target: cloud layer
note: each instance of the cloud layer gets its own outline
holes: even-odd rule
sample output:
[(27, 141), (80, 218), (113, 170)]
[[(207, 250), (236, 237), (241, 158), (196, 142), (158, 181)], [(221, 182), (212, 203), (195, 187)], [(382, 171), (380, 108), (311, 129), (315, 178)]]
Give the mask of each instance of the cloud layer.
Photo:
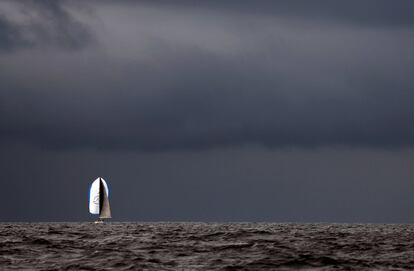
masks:
[(2, 2), (0, 17), (0, 82), (0, 142), (23, 142), (49, 148), (65, 148), (132, 149), (146, 151), (160, 151), (174, 149), (200, 149), (252, 145), (260, 145), (272, 148), (295, 147), (303, 148), (333, 146), (389, 148), (414, 145), (414, 100), (412, 72), (414, 68), (414, 19), (410, 16), (413, 5), (409, 0), (391, 4), (387, 1), (346, 2), (336, 6), (323, 1), (312, 2), (300, 1), (284, 2), (264, 1), (258, 5), (243, 1), (236, 5), (233, 1), (196, 4), (185, 0), (173, 5), (167, 2), (71, 2), (59, 1), (41, 2), (34, 1), (23, 7), (13, 2)]
[(62, 1), (39, 1), (31, 0), (23, 3), (14, 1), (4, 1), (0, 5), (0, 53), (13, 53), (13, 51), (20, 49), (30, 49), (42, 47), (46, 49), (53, 47), (57, 47), (61, 49), (81, 49), (93, 40), (91, 34), (88, 30), (87, 26), (78, 21), (64, 5)]

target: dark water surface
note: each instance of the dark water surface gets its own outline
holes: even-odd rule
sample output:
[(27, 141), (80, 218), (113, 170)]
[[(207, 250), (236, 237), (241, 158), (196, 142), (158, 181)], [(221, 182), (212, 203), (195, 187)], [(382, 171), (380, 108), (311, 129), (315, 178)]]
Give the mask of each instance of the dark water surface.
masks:
[(414, 225), (323, 224), (285, 224), (263, 223), (111, 223), (103, 224), (80, 223), (0, 223), (0, 270), (54, 270), (58, 269), (69, 270), (414, 270)]

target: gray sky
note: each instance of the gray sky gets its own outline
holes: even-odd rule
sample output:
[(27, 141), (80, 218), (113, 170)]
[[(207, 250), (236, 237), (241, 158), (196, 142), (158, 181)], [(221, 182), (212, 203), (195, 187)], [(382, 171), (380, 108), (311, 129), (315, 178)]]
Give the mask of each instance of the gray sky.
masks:
[(0, 6), (0, 181), (2, 185), (0, 201), (0, 220), (91, 220), (87, 208), (88, 186), (97, 176), (105, 177), (111, 188), (111, 202), (115, 220), (294, 221), (379, 222), (414, 222), (414, 201), (412, 180), (414, 176), (414, 76), (414, 3), (410, 1), (298, 1), (241, 1), (1, 1)]

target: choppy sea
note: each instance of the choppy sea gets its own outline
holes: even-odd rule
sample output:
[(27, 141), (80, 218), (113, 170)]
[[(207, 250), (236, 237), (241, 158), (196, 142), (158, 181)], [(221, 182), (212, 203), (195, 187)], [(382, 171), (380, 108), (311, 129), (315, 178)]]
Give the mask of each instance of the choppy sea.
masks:
[(129, 222), (100, 224), (88, 223), (0, 223), (0, 270), (414, 270), (414, 225), (348, 224), (244, 223), (135, 223)]

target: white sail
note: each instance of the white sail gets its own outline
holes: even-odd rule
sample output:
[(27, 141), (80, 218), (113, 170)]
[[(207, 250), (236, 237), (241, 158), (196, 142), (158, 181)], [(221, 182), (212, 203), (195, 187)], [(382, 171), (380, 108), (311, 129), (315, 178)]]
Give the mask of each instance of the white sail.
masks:
[(100, 177), (99, 176), (92, 184), (90, 188), (89, 201), (89, 212), (92, 214), (99, 214), (101, 218), (110, 218), (111, 216), (110, 212), (108, 196), (109, 196), (109, 191), (108, 186), (104, 179)]
[(100, 182), (100, 178), (97, 178), (92, 184), (90, 188), (89, 201), (89, 212), (92, 214), (99, 214), (100, 201), (99, 194)]

